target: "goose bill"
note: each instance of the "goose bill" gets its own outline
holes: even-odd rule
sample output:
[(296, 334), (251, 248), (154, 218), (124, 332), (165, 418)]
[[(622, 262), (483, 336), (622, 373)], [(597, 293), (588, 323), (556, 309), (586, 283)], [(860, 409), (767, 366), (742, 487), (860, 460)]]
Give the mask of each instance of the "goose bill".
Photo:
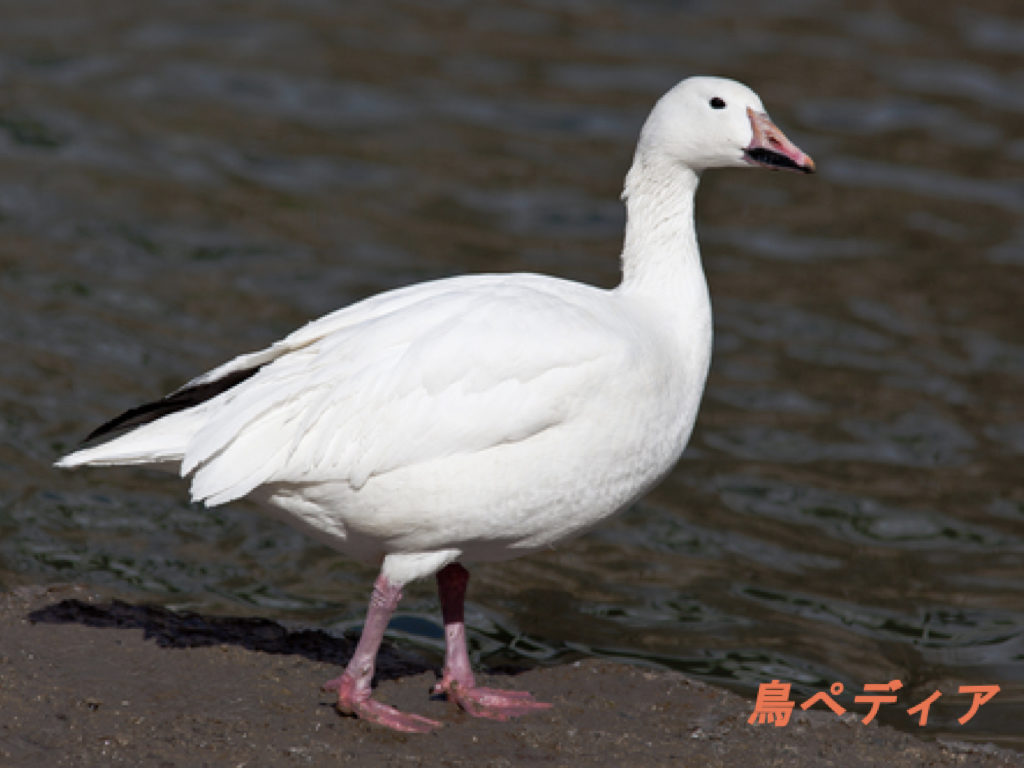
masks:
[(783, 132), (771, 121), (767, 114), (747, 108), (747, 112), (753, 131), (753, 138), (750, 144), (744, 151), (744, 158), (748, 163), (777, 170), (789, 170), (810, 173), (815, 171), (814, 161), (787, 138)]

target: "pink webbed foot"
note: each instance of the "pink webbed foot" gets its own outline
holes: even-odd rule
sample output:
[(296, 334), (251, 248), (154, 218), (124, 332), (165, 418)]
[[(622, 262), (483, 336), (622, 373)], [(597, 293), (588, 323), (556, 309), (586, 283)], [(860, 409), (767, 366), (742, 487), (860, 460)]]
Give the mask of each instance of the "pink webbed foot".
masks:
[(435, 694), (445, 694), (470, 715), (503, 721), (539, 710), (552, 708), (552, 704), (535, 700), (528, 691), (494, 689), (472, 685), (468, 686), (460, 685), (457, 680), (446, 678), (437, 684), (432, 691)]
[(445, 663), (442, 679), (433, 689), (433, 694), (444, 694), (471, 715), (503, 721), (538, 710), (551, 708), (551, 704), (537, 701), (526, 691), (490, 689), (476, 686), (472, 672), (466, 641), (466, 633), (464, 621), (464, 598), (469, 576), (468, 571), (458, 563), (451, 563), (437, 573), (437, 579), (444, 623), (446, 644)]
[(372, 699), (368, 689), (361, 690), (357, 688), (355, 680), (345, 672), (342, 675), (327, 682), (321, 687), (325, 690), (338, 692), (337, 709), (344, 714), (349, 714), (397, 731), (415, 733), (426, 733), (442, 726), (441, 722), (417, 715), (404, 713), (390, 706)]

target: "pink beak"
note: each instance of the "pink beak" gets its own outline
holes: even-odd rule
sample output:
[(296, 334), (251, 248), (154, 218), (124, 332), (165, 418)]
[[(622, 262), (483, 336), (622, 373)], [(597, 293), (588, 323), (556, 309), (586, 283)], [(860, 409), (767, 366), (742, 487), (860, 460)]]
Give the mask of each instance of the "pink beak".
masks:
[(800, 171), (806, 173), (812, 173), (816, 170), (814, 161), (787, 138), (765, 113), (756, 112), (748, 107), (746, 111), (750, 120), (753, 132), (753, 139), (744, 152), (746, 161), (752, 164), (775, 169)]

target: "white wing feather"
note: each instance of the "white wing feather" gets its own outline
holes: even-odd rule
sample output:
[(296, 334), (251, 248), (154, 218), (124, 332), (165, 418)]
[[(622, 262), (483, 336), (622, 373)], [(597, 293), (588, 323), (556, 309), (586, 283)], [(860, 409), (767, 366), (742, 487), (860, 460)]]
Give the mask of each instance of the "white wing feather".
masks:
[(571, 419), (575, 406), (629, 351), (605, 305), (592, 312), (599, 289), (530, 275), (454, 278), (386, 294), (317, 320), (266, 350), (239, 358), (192, 382), (202, 383), (255, 364), (265, 364), (259, 373), (212, 401), (183, 454), (182, 475), (193, 473), (192, 496), (215, 505), (235, 499), (268, 482), (346, 481), (358, 489), (372, 476), (420, 462), (522, 440)]

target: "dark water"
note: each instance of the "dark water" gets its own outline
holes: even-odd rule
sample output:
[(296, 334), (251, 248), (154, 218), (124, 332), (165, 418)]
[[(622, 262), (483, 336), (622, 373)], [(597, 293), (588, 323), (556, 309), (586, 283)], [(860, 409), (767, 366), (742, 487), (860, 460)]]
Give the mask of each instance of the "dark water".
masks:
[[(800, 700), (838, 680), (846, 685), (845, 705), (868, 684), (900, 677), (907, 688), (882, 717), (913, 732), (1024, 745), (1024, 489), (1020, 480), (1024, 451), (1024, 7), (1011, 2), (543, 2), (340, 3), (313, 0), (275, 3), (0, 3), (0, 585), (82, 580), (129, 600), (303, 622), (340, 631), (360, 623), (373, 574), (240, 505), (210, 511), (189, 505), (179, 480), (132, 468), (59, 475), (49, 463), (99, 422), (239, 353), (268, 344), (308, 319), (381, 289), (464, 271), (538, 270), (610, 286), (615, 282), (623, 216), (617, 197), (639, 126), (656, 97), (687, 73), (736, 76), (758, 89), (779, 125), (820, 163), (817, 178), (734, 171), (707, 176), (698, 202), (700, 231), (716, 312), (716, 354), (692, 447), (668, 481), (630, 512), (557, 551), (475, 570), (469, 613), (481, 662), (565, 660), (579, 654), (622, 657), (685, 670), (750, 693), (773, 677), (794, 683)], [(412, 587), (393, 628), (410, 643), (438, 646), (439, 622), (431, 583)], [(1004, 688), (966, 727), (956, 724), (970, 700), (956, 688), (987, 683)], [(904, 712), (938, 688), (943, 694), (924, 729)]]

